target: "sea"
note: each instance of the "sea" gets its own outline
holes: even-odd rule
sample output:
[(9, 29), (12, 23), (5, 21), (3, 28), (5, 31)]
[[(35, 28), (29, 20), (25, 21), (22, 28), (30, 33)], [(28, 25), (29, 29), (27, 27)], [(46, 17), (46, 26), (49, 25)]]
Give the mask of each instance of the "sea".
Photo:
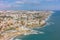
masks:
[(60, 40), (60, 11), (52, 11), (54, 12), (50, 17), (47, 22), (48, 22), (48, 26), (47, 24), (46, 26), (42, 28), (36, 29), (35, 30), (42, 32), (44, 33), (36, 34), (24, 35), (25, 36), (21, 35), (23, 36), (18, 36), (13, 39), (16, 40)]

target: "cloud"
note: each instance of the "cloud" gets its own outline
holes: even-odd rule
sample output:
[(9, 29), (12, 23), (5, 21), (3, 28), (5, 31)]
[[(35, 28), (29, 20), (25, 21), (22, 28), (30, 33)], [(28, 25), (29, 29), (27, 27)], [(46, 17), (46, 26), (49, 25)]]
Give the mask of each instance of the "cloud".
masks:
[(60, 0), (46, 0), (44, 1), (51, 2), (58, 1)]
[(10, 5), (4, 3), (0, 3), (0, 8), (3, 8), (10, 7)]
[(24, 4), (24, 2), (22, 1), (16, 1), (16, 4)]
[(47, 5), (43, 7), (41, 7), (43, 11), (44, 10), (60, 10), (60, 5), (51, 5), (47, 6)]
[(5, 1), (1, 0), (3, 1), (0, 1), (0, 8), (13, 8), (11, 7), (15, 8), (13, 7), (19, 7), (23, 5), (29, 4), (30, 5), (38, 5), (39, 4), (38, 0), (32, 0), (34, 1), (30, 0), (16, 0), (12, 2), (7, 1), (9, 0)]
[(24, 2), (18, 1), (9, 2), (7, 1), (0, 1), (0, 9), (11, 8), (18, 7), (22, 6), (17, 4), (22, 4)]
[[(60, 3), (59, 0), (0, 0), (0, 9), (6, 9), (7, 7), (8, 9), (11, 8), (12, 9), (12, 8), (18, 8), (18, 9), (21, 9), (22, 8), (22, 9), (25, 9), (25, 8), (27, 9), (30, 8), (30, 9), (35, 9), (38, 8), (38, 9), (60, 9), (60, 6), (58, 6), (58, 5), (60, 5)], [(52, 6), (52, 5), (55, 5), (55, 6)], [(59, 4), (57, 5), (57, 4)], [(49, 6), (50, 5), (50, 6)], [(57, 7), (56, 6), (57, 6)]]

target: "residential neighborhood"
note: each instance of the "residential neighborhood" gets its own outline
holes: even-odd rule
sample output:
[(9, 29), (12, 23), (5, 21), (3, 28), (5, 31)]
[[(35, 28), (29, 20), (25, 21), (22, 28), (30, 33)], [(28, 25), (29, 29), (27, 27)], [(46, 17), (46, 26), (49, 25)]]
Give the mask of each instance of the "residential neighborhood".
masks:
[[(23, 32), (23, 34), (28, 32), (28, 31), (31, 32), (30, 28), (31, 29), (38, 27), (44, 27), (42, 26), (46, 25), (46, 21), (45, 21), (51, 14), (51, 12), (49, 11), (0, 11), (0, 39), (2, 37), (3, 38), (4, 37), (6, 33), (4, 32), (9, 31), (7, 32), (7, 38), (9, 34), (8, 33), (11, 33), (9, 32), (14, 33), (13, 31), (15, 31), (17, 33), (14, 35), (21, 34), (19, 33)], [(7, 40), (9, 39), (4, 38)], [(12, 35), (14, 34), (10, 34)], [(3, 40), (2, 38), (1, 40)], [(27, 29), (28, 29), (29, 30), (27, 30)], [(12, 30), (12, 31), (11, 31), (11, 30)]]

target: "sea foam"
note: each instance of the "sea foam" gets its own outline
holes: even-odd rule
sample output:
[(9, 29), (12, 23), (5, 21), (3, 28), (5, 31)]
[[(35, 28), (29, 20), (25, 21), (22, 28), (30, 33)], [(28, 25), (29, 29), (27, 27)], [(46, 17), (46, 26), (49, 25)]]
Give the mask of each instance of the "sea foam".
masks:
[(17, 40), (23, 40), (21, 39), (14, 39)]

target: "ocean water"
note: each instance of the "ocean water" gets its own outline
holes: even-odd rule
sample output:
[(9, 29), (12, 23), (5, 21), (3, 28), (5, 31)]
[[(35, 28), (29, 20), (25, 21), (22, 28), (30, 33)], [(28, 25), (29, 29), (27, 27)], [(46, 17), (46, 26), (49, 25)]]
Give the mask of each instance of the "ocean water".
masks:
[(52, 15), (48, 21), (49, 24), (45, 27), (40, 29), (36, 29), (36, 30), (44, 32), (43, 34), (33, 34), (29, 35), (21, 36), (16, 37), (14, 40), (60, 40), (60, 11), (54, 11), (53, 15)]

